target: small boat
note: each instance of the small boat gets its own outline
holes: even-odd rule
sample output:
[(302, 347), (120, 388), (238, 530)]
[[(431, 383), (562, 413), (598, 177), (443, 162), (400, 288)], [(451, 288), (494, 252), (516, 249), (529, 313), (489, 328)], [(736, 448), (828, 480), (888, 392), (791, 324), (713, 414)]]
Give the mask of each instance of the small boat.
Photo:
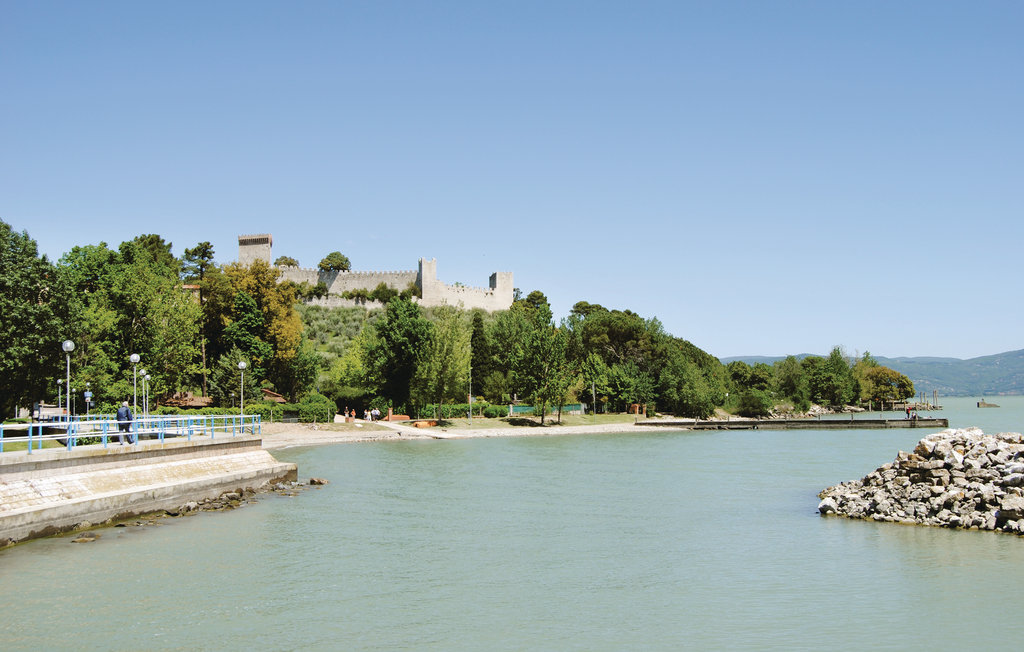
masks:
[(977, 408), (997, 408), (1001, 406), (993, 403), (988, 403), (983, 399), (977, 402)]

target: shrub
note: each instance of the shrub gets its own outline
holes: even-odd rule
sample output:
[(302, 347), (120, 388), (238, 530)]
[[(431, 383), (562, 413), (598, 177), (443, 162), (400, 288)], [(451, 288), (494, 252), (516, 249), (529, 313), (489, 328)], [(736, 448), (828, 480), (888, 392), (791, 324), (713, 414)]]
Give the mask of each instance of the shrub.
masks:
[(768, 415), (773, 405), (771, 398), (766, 392), (755, 389), (751, 389), (744, 392), (740, 397), (737, 413), (742, 416), (749, 417), (760, 417)]
[(313, 392), (306, 396), (298, 406), (298, 413), (300, 422), (332, 422), (338, 408), (333, 400), (319, 393)]
[(247, 404), (245, 408), (247, 415), (259, 414), (262, 421), (282, 421), (284, 414), (284, 405), (272, 402), (256, 402), (258, 403)]
[(484, 416), (488, 418), (500, 418), (508, 416), (508, 409), (506, 406), (492, 405), (488, 405), (483, 412)]
[[(418, 416), (421, 418), (435, 418), (439, 413), (441, 419), (464, 418), (468, 416), (471, 406), (467, 403), (453, 403), (451, 404), (441, 404), (439, 412), (437, 404), (428, 404), (419, 409)], [(486, 411), (492, 407), (488, 404), (481, 401), (476, 401), (473, 405), (473, 411), (474, 415), (478, 415), (482, 413), (487, 416)], [(508, 408), (499, 408), (500, 412), (500, 416), (504, 416)]]

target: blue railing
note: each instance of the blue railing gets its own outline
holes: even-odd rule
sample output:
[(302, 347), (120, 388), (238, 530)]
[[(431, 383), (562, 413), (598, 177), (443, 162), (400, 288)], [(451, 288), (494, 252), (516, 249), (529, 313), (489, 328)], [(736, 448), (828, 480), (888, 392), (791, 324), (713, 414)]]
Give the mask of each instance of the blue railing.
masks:
[(97, 443), (90, 440), (95, 439), (105, 448), (120, 435), (133, 442), (138, 442), (141, 437), (162, 442), (168, 437), (184, 437), (190, 441), (193, 436), (207, 436), (212, 439), (218, 435), (261, 434), (261, 414), (249, 415), (166, 415), (139, 417), (129, 422), (130, 430), (126, 433), (118, 433), (118, 420), (111, 418), (99, 419), (89, 418), (37, 423), (0, 425), (0, 453), (4, 452), (4, 443), (26, 442), (28, 453), (42, 449), (44, 441), (58, 441), (70, 451), (78, 445)]

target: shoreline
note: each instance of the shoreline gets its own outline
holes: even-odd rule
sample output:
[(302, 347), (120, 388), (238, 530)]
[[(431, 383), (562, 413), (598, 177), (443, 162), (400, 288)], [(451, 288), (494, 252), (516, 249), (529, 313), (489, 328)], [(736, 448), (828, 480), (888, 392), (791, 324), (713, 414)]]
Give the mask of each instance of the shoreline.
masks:
[[(353, 429), (337, 430), (331, 428), (331, 424), (320, 426), (296, 423), (282, 424), (264, 424), (262, 438), (264, 450), (276, 450), (297, 447), (385, 441), (464, 439), (499, 437), (531, 437), (626, 433), (642, 424), (625, 423), (566, 426), (552, 425), (533, 427), (465, 429), (419, 428), (382, 421), (369, 423), (356, 420)], [(645, 427), (643, 431), (651, 431), (653, 427)]]

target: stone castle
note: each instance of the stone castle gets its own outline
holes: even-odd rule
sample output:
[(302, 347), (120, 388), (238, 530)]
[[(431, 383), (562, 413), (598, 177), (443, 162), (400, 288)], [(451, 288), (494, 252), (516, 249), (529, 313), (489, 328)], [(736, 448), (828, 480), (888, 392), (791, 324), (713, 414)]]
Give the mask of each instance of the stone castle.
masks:
[[(513, 274), (509, 272), (496, 272), (490, 275), (488, 288), (469, 287), (458, 285), (449, 285), (437, 280), (437, 260), (420, 258), (417, 270), (365, 272), (359, 271), (336, 271), (324, 272), (315, 268), (279, 267), (282, 273), (281, 279), (314, 285), (321, 281), (328, 287), (327, 297), (309, 300), (311, 304), (329, 306), (362, 306), (367, 304), (358, 300), (342, 298), (342, 293), (363, 289), (371, 291), (382, 283), (400, 292), (406, 290), (412, 283), (419, 291), (420, 297), (413, 300), (426, 307), (449, 305), (465, 309), (483, 309), (488, 311), (507, 310), (513, 302)], [(238, 262), (247, 266), (258, 259), (272, 265), (272, 236), (268, 234), (240, 235), (238, 239)]]

